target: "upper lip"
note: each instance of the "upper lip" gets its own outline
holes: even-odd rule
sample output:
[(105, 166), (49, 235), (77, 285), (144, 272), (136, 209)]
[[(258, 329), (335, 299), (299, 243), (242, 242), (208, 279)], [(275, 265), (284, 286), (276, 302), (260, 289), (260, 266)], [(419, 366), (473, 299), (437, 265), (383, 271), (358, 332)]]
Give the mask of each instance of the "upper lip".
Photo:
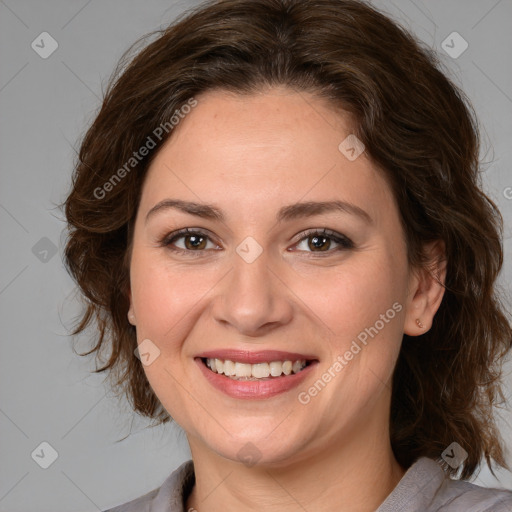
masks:
[(218, 350), (212, 350), (203, 352), (197, 355), (198, 358), (210, 358), (250, 364), (265, 362), (280, 361), (284, 361), (288, 360), (293, 361), (301, 360), (312, 361), (318, 359), (312, 355), (298, 353), (272, 350), (257, 351), (253, 351), (230, 349), (220, 349)]

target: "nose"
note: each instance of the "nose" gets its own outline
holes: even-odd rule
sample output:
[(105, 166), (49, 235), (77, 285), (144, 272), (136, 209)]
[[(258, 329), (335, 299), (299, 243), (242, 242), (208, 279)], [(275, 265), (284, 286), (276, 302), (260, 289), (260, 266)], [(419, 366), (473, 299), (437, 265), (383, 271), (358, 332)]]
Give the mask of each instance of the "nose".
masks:
[(251, 337), (257, 337), (267, 334), (271, 331), (285, 325), (291, 321), (293, 313), (292, 292), (278, 275), (278, 268), (271, 268), (271, 263), (264, 250), (256, 260), (248, 263), (234, 251), (233, 258), (233, 267), (218, 289), (212, 310), (215, 320), (226, 327), (230, 327), (238, 333)]

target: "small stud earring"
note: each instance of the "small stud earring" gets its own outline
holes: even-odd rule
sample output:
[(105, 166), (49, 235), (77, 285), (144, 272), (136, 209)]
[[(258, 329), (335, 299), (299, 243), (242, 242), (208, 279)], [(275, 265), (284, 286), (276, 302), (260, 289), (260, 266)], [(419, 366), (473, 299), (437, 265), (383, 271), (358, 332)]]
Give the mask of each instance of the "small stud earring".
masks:
[(424, 328), (424, 326), (422, 322), (421, 323), (420, 319), (416, 319), (416, 323), (418, 326), (419, 327), (422, 329)]

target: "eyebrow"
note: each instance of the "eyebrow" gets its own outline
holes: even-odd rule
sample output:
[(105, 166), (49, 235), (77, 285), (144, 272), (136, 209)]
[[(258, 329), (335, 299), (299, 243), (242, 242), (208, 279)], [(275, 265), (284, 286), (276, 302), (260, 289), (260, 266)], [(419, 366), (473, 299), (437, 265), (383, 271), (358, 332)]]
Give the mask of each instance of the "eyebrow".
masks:
[[(301, 202), (281, 207), (276, 216), (278, 223), (298, 218), (302, 218), (332, 212), (337, 212), (348, 213), (359, 217), (368, 224), (373, 224), (373, 220), (367, 212), (358, 206), (346, 201), (336, 200), (331, 201), (315, 201)], [(175, 199), (164, 199), (151, 208), (146, 216), (145, 222), (147, 223), (150, 217), (157, 213), (170, 209), (177, 209), (185, 213), (203, 218), (225, 222), (225, 217), (221, 209), (211, 204), (193, 202)]]

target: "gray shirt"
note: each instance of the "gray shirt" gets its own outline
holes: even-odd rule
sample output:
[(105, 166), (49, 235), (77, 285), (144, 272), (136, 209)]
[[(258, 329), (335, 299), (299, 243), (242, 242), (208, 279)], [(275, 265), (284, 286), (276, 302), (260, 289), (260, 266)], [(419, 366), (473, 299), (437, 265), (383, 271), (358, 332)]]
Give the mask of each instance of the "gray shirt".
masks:
[[(375, 512), (512, 512), (512, 491), (484, 488), (466, 481), (450, 479), (438, 463), (426, 457), (421, 457), (409, 468), (395, 488)], [(134, 500), (103, 512), (186, 512), (184, 504), (195, 483), (193, 462), (190, 460), (184, 463), (169, 476), (160, 487)]]

